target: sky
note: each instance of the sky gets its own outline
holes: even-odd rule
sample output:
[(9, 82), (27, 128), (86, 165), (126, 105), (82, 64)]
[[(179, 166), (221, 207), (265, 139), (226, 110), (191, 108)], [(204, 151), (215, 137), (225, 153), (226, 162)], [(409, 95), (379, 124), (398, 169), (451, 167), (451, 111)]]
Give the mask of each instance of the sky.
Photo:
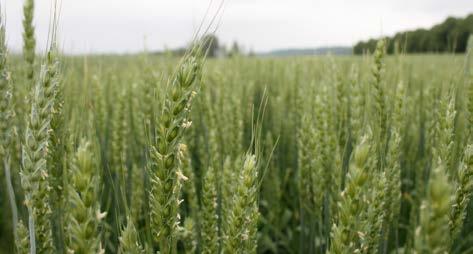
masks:
[[(310, 48), (328, 46), (351, 46), (358, 41), (380, 36), (391, 35), (399, 31), (421, 28), (427, 28), (442, 21), (449, 16), (463, 17), (473, 12), (473, 5), (470, 0), (306, 0), (224, 0), (223, 8), (219, 10), (222, 0), (62, 0), (59, 35), (61, 45), (65, 53), (72, 54), (95, 53), (128, 53), (139, 52), (145, 49), (152, 51), (185, 46), (190, 41), (203, 22), (206, 28), (213, 16), (217, 16), (210, 31), (215, 31), (220, 41), (228, 46), (235, 40), (247, 50), (262, 52), (285, 48)], [(14, 52), (22, 49), (22, 8), (23, 0), (0, 0), (1, 7), (6, 16), (7, 37), (9, 48)], [(39, 50), (45, 50), (53, 0), (36, 0), (35, 24)]]

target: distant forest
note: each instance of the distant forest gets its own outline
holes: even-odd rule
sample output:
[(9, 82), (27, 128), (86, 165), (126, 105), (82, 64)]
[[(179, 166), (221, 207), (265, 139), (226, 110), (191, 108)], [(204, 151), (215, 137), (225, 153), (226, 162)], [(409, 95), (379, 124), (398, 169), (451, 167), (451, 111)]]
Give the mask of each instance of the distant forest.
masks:
[[(459, 18), (449, 17), (442, 23), (434, 26), (430, 29), (417, 29), (417, 30), (401, 32), (396, 34), (392, 37), (387, 37), (388, 43), (387, 51), (390, 55), (397, 50), (408, 53), (436, 53), (449, 52), (462, 53), (466, 51), (469, 35), (473, 33), (473, 14), (471, 14), (465, 18)], [(362, 54), (365, 52), (374, 52), (378, 39), (371, 39), (367, 41), (362, 41), (356, 44), (353, 49), (353, 54)]]

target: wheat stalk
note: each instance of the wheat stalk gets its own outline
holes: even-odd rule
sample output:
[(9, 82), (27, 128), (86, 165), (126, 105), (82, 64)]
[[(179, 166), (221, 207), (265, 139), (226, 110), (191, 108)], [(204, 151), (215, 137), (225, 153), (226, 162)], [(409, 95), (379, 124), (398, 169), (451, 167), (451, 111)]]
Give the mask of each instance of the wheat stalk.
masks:
[(96, 159), (89, 143), (82, 141), (73, 159), (70, 171), (70, 183), (68, 192), (67, 225), (67, 250), (74, 253), (100, 253), (102, 250), (100, 242), (99, 225), (106, 214), (101, 212), (98, 200), (98, 187), (99, 179), (96, 173), (97, 171)]
[(35, 5), (35, 0), (26, 0), (24, 4), (23, 11), (24, 16), (23, 19), (23, 56), (25, 60), (26, 64), (26, 76), (29, 83), (34, 81), (35, 58), (36, 52), (35, 53), (36, 48), (35, 29), (33, 24)]
[(191, 125), (187, 118), (190, 109), (192, 98), (195, 94), (195, 83), (198, 83), (200, 72), (200, 64), (198, 59), (190, 55), (180, 67), (169, 88), (166, 95), (159, 121), (156, 138), (151, 148), (150, 165), (151, 188), (150, 193), (150, 206), (152, 209), (151, 218), (154, 234), (156, 239), (160, 244), (160, 250), (163, 254), (176, 252), (176, 236), (179, 223), (178, 212), (180, 189), (181, 173), (178, 157), (180, 143), (184, 131)]

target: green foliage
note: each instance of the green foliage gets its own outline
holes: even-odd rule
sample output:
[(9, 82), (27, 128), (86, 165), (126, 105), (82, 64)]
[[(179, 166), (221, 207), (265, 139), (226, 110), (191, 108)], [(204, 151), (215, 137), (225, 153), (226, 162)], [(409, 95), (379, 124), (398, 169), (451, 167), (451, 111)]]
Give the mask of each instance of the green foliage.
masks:
[[(36, 191), (35, 197), (47, 200), (34, 208), (50, 207), (43, 222), (60, 217), (65, 228), (61, 236), (47, 236), (56, 249), (63, 244), (66, 250), (76, 248), (81, 240), (94, 242), (85, 246), (104, 249), (108, 253), (136, 251), (152, 254), (157, 250), (181, 253), (206, 252), (271, 252), (350, 253), (357, 250), (371, 253), (377, 250), (437, 250), (459, 252), (470, 244), (464, 236), (471, 232), (469, 213), (471, 191), (467, 156), (462, 153), (471, 142), (459, 139), (469, 134), (468, 118), (462, 119), (455, 116), (469, 115), (467, 93), (439, 93), (454, 90), (441, 81), (451, 80), (450, 85), (461, 85), (460, 76), (452, 81), (449, 73), (462, 70), (463, 60), (453, 56), (404, 57), (403, 73), (415, 72), (418, 77), (409, 81), (401, 80), (395, 58), (377, 55), (374, 61), (356, 58), (278, 60), (264, 59), (238, 59), (208, 61), (201, 77), (199, 68), (195, 75), (201, 85), (180, 86), (190, 80), (184, 73), (193, 73), (190, 59), (184, 61), (177, 73), (173, 73), (173, 59), (149, 58), (149, 64), (160, 70), (162, 77), (148, 83), (134, 81), (149, 78), (141, 75), (142, 59), (105, 58), (114, 65), (99, 67), (100, 63), (92, 58), (85, 69), (83, 60), (73, 59), (65, 63), (62, 85), (56, 84), (55, 96), (47, 97), (43, 91), (52, 85), (36, 85), (40, 92), (30, 98), (35, 108), (25, 132), (29, 138), (23, 150), (36, 148), (32, 142), (35, 137), (49, 148), (24, 157), (23, 176), (41, 176), (35, 167), (47, 172), (46, 178), (35, 178), (35, 188), (15, 189), (18, 200)], [(254, 168), (251, 155), (241, 158), (251, 144), (253, 115), (261, 103), (265, 83), (271, 84), (262, 129), (265, 138), (259, 140), (265, 149), (260, 159), (263, 166)], [(85, 139), (89, 142), (88, 150), (95, 169), (92, 175), (86, 170), (78, 170), (77, 153), (84, 148), (75, 146)], [(85, 212), (87, 219), (97, 218), (98, 206), (103, 220), (95, 221), (93, 235), (82, 235), (77, 210)], [(79, 171), (95, 189), (75, 188)], [(144, 100), (154, 102), (153, 110), (139, 102), (144, 96), (141, 89), (157, 93)], [(18, 247), (29, 246), (26, 228), (21, 228)], [(95, 193), (95, 203), (84, 203), (83, 193)], [(451, 233), (452, 239), (438, 242), (437, 236)], [(26, 221), (27, 209), (20, 205), (20, 219)], [(445, 187), (445, 195), (438, 196), (433, 187)], [(192, 112), (189, 105), (193, 92), (198, 90), (200, 95), (192, 98)], [(425, 60), (444, 70), (430, 69)], [(67, 202), (60, 202), (60, 196), (67, 197)], [(129, 71), (115, 72), (126, 66)], [(19, 162), (12, 155), (12, 165)], [(39, 128), (33, 122), (49, 127)], [(446, 186), (434, 183), (446, 181)], [(53, 233), (59, 234), (53, 223)]]

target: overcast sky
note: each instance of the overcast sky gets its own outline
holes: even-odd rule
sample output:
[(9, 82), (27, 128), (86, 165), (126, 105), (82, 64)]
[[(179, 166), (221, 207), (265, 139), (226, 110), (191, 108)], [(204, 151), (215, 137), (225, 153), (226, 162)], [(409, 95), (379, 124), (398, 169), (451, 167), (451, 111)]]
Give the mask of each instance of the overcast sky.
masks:
[[(291, 0), (226, 0), (217, 35), (223, 43), (228, 44), (235, 40), (247, 48), (258, 52), (281, 48), (331, 46), (335, 45), (350, 46), (359, 40), (385, 35), (391, 35), (398, 31), (423, 27), (429, 27), (444, 20), (447, 16), (457, 16), (461, 17), (473, 12), (472, 0)], [(158, 50), (183, 46), (192, 39), (194, 33), (203, 19), (211, 0), (62, 0), (60, 27), (60, 39), (65, 52), (70, 53), (121, 53), (142, 51), (145, 46), (150, 50)], [(9, 47), (17, 52), (22, 47), (21, 32), (22, 8), (23, 0), (0, 0), (7, 17), (7, 32)], [(39, 50), (44, 49), (46, 40), (51, 9), (51, 0), (36, 0), (35, 22)], [(215, 14), (221, 0), (213, 0), (211, 15)]]

